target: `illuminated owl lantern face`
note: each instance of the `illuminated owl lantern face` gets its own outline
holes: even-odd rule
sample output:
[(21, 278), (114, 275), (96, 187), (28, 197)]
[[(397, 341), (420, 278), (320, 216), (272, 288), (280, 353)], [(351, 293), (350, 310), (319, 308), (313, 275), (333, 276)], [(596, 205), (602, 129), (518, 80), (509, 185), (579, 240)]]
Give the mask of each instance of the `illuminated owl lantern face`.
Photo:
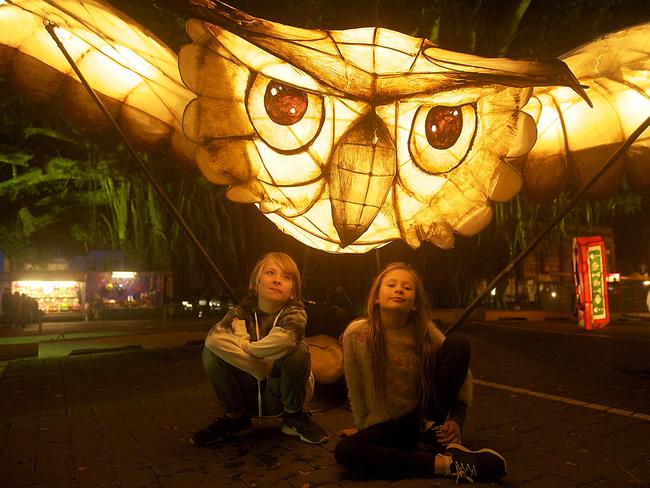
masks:
[(482, 58), (443, 50), (426, 41), (381, 28), (330, 31), (293, 28), (258, 19), (221, 4), (201, 12), (202, 21), (190, 20), (187, 29), (194, 43), (182, 48), (178, 62), (184, 83), (198, 95), (186, 108), (182, 126), (187, 137), (197, 144), (196, 159), (204, 175), (214, 183), (229, 185), (228, 198), (238, 202), (255, 203), (279, 228), (309, 246), (332, 252), (365, 252), (399, 238), (416, 248), (425, 240), (445, 249), (453, 246), (454, 234), (474, 235), (492, 219), (491, 201), (504, 201), (518, 193), (522, 180), (510, 162), (527, 154), (537, 138), (534, 120), (522, 110), (534, 85), (568, 85), (580, 90), (570, 72), (560, 61), (540, 62)]

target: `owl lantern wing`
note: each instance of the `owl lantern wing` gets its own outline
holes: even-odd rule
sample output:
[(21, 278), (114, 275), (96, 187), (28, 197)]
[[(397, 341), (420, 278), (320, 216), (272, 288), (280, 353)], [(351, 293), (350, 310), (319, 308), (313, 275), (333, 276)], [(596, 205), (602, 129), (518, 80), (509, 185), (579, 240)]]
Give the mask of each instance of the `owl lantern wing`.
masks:
[(141, 150), (150, 150), (167, 143), (178, 157), (187, 160), (193, 159), (192, 146), (182, 133), (181, 124), (183, 110), (193, 95), (181, 82), (177, 65), (177, 56), (152, 34), (104, 2), (89, 0), (40, 0), (21, 1), (1, 0), (0, 5), (0, 70), (19, 93), (37, 101), (55, 100), (63, 113), (80, 127), (89, 130), (101, 129), (109, 124), (79, 81), (68, 62), (44, 27), (45, 22), (53, 23), (55, 33), (89, 82), (134, 145)]
[[(611, 157), (618, 148), (650, 114), (650, 24), (646, 23), (604, 36), (566, 54), (561, 57), (587, 90), (594, 107), (593, 111), (585, 106), (573, 92), (561, 87), (536, 88), (530, 101), (524, 109), (535, 118), (539, 138), (523, 164), (524, 186), (528, 198), (542, 202), (550, 200), (569, 185), (579, 189)], [(589, 197), (600, 198), (614, 194), (620, 188), (624, 173), (631, 188), (640, 193), (650, 194), (650, 131), (646, 130), (606, 175), (590, 191)]]
[[(415, 247), (425, 240), (444, 248), (452, 247), (455, 233), (469, 236), (481, 230), (491, 219), (491, 201), (506, 201), (519, 191), (522, 181), (517, 167), (536, 141), (535, 110), (525, 107), (533, 87), (566, 85), (584, 98), (580, 85), (563, 63), (484, 58), (445, 51), (426, 41), (381, 28), (334, 31), (299, 29), (252, 17), (223, 4), (203, 3), (211, 8), (193, 8), (187, 29), (194, 42), (180, 51), (180, 76), (174, 55), (150, 34), (101, 1), (5, 1), (0, 3), (0, 64), (23, 92), (42, 99), (55, 93), (71, 106), (69, 115), (86, 126), (98, 123), (78, 83), (41, 24), (46, 19), (58, 26), (80, 66), (132, 138), (150, 146), (169, 140), (178, 153), (186, 155), (196, 145), (195, 159), (203, 172), (214, 183), (230, 185), (228, 196), (235, 201), (255, 203), (279, 228), (310, 246), (333, 252), (365, 252), (400, 237)], [(533, 101), (543, 107), (548, 89), (538, 90)], [(89, 60), (99, 59), (98, 68)], [(544, 155), (535, 160), (543, 165)]]

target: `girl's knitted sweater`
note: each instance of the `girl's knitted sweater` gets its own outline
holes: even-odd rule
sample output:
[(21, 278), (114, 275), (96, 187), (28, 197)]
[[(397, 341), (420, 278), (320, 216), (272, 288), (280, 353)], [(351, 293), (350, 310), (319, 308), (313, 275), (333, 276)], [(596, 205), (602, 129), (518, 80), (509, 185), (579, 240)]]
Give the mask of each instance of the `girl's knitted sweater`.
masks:
[[(385, 330), (386, 366), (386, 399), (377, 399), (374, 393), (374, 378), (368, 342), (368, 323), (366, 319), (361, 319), (351, 323), (346, 329), (343, 335), (344, 369), (350, 402), (356, 426), (360, 429), (401, 417), (417, 409), (420, 405), (421, 391), (413, 323), (396, 330), (391, 329)], [(448, 417), (463, 425), (467, 407), (471, 401), (471, 375), (469, 372), (460, 393), (457, 405), (452, 407)], [(431, 323), (434, 350), (437, 350), (445, 339), (444, 335)]]

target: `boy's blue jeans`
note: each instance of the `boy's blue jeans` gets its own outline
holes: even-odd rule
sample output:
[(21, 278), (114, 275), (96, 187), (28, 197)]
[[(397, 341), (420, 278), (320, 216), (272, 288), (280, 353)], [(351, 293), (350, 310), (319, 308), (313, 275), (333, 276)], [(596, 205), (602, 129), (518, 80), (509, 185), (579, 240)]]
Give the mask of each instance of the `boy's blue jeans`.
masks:
[[(263, 415), (274, 416), (284, 412), (291, 413), (302, 410), (306, 399), (308, 379), (311, 371), (311, 358), (307, 344), (302, 340), (295, 350), (282, 358), (275, 360), (271, 375), (265, 380), (261, 381)], [(222, 359), (205, 347), (202, 356), (205, 373), (226, 413), (237, 413), (243, 409), (248, 415), (258, 415), (258, 381), (252, 375), (233, 366)]]

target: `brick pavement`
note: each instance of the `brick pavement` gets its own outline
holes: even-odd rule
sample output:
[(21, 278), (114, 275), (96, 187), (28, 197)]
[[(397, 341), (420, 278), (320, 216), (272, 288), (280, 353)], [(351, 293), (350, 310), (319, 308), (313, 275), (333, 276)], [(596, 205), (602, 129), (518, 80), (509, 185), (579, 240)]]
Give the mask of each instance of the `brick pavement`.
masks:
[[(0, 487), (204, 487), (334, 487), (355, 488), (359, 486), (412, 488), (455, 485), (451, 479), (375, 481), (354, 480), (334, 462), (332, 451), (337, 441), (335, 436), (324, 446), (310, 446), (278, 432), (279, 419), (267, 419), (257, 422), (256, 432), (249, 437), (210, 448), (193, 448), (186, 443), (190, 433), (210, 422), (217, 413), (212, 392), (202, 372), (199, 346), (175, 349), (75, 356), (58, 359), (25, 359), (6, 362), (0, 382)], [(478, 384), (475, 389), (475, 402), (469, 413), (465, 439), (469, 447), (489, 446), (502, 452), (508, 460), (509, 473), (500, 485), (518, 487), (650, 487), (650, 422)], [(332, 432), (352, 424), (351, 414), (341, 406), (314, 415), (315, 419)]]

